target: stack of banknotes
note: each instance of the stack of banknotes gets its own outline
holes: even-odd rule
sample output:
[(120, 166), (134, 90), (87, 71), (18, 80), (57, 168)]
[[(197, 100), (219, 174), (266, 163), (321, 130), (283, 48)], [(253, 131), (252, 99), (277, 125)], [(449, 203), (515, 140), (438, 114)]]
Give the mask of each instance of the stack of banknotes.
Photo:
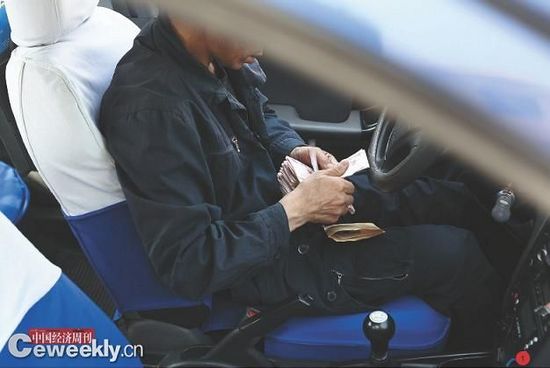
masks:
[[(287, 156), (283, 162), (277, 176), (283, 194), (288, 194), (297, 187), (299, 183), (303, 181), (316, 170), (297, 160)], [(359, 171), (369, 168), (369, 165), (365, 150), (361, 149), (349, 157), (345, 159), (350, 164), (342, 177), (347, 177), (352, 175)], [(311, 161), (314, 161), (313, 156)]]
[[(313, 156), (311, 160), (313, 167), (310, 167), (303, 163), (290, 157), (286, 157), (282, 164), (277, 176), (282, 193), (285, 195), (292, 191), (303, 181), (310, 175), (317, 171), (317, 165)], [(337, 242), (348, 242), (371, 238), (384, 233), (384, 231), (374, 224), (370, 223), (348, 223), (346, 224), (336, 224), (324, 227), (327, 236)], [(367, 169), (369, 165), (365, 150), (361, 149), (349, 157), (345, 159), (350, 164), (342, 177), (347, 177), (352, 175), (361, 170)], [(350, 214), (356, 213), (352, 205), (349, 209)]]

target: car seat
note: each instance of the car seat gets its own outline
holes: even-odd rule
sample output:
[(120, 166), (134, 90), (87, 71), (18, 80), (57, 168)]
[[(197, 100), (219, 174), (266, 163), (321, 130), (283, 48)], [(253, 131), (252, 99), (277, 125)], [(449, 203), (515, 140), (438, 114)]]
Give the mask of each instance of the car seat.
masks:
[[(125, 345), (129, 343), (112, 321), (69, 279), (61, 271), (58, 267), (51, 263), (24, 237), (5, 215), (0, 213), (0, 302), (0, 367), (87, 367), (108, 366), (141, 367), (141, 361), (136, 358), (121, 358), (114, 362), (109, 362), (107, 357), (68, 357), (42, 358), (31, 355), (24, 358), (16, 358), (10, 353), (17, 342), (17, 349), (21, 350), (33, 346), (27, 342), (14, 340), (13, 336), (17, 334), (29, 334), (29, 329), (40, 328), (63, 328), (70, 329), (93, 328), (96, 340), (101, 344), (105, 338), (113, 345)], [(0, 188), (2, 188), (2, 178), (0, 178)]]

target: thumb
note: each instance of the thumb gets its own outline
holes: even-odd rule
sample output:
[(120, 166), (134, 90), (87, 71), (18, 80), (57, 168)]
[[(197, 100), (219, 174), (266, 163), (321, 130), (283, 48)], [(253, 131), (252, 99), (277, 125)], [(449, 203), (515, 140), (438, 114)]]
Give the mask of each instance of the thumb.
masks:
[(330, 169), (324, 170), (325, 175), (341, 177), (346, 171), (349, 165), (349, 161), (344, 160), (339, 163)]
[(328, 169), (333, 167), (337, 165), (339, 163), (338, 162), (335, 157), (331, 154), (325, 151), (322, 151), (320, 155), (318, 155), (318, 159), (320, 167), (324, 169)]

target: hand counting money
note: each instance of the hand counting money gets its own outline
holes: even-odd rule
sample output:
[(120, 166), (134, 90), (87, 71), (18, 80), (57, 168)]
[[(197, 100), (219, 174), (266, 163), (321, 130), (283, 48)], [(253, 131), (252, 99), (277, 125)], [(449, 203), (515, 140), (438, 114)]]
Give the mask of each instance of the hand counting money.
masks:
[[(297, 160), (287, 156), (283, 162), (277, 176), (282, 192), (285, 195), (292, 191), (303, 181), (310, 175), (317, 171), (317, 164), (315, 157), (311, 157), (312, 164), (313, 168), (310, 167)], [(371, 223), (350, 223), (346, 224), (336, 224), (324, 227), (327, 236), (337, 242), (351, 242), (374, 237), (383, 234), (384, 230)], [(347, 177), (352, 175), (361, 170), (367, 169), (369, 165), (365, 150), (361, 149), (346, 159), (350, 164), (342, 177)], [(350, 214), (356, 213), (352, 205), (349, 209)]]
[[(283, 194), (287, 194), (296, 188), (296, 186), (314, 172), (314, 169), (293, 158), (287, 156), (283, 162), (277, 176)], [(369, 165), (365, 150), (361, 149), (346, 159), (344, 159), (350, 163), (346, 171), (341, 177), (347, 177), (352, 175), (359, 171), (363, 170), (369, 167)]]

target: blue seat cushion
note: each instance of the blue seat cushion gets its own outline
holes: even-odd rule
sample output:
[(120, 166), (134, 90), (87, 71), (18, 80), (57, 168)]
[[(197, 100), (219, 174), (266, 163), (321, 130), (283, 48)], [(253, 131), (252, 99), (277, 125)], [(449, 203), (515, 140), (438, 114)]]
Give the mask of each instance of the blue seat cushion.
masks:
[[(129, 343), (126, 338), (117, 327), (72, 281), (62, 274), (53, 287), (29, 310), (12, 335), (21, 333), (28, 334), (30, 329), (37, 328), (90, 328), (94, 329), (97, 345), (105, 344), (104, 340), (108, 339), (110, 344), (121, 346), (121, 352), (114, 362), (109, 361), (109, 356), (70, 357), (66, 355), (50, 357), (49, 356), (37, 357), (31, 354), (24, 358), (13, 357), (9, 351), (8, 343), (0, 352), (0, 367), (129, 367), (142, 367), (141, 361), (136, 357), (124, 357), (122, 349)], [(19, 342), (18, 349), (32, 347), (32, 343)]]
[(29, 191), (27, 186), (15, 169), (0, 160), (0, 210), (8, 219), (14, 223), (17, 223), (23, 216), (28, 206), (30, 196)]
[[(370, 352), (370, 344), (363, 335), (362, 328), (363, 321), (369, 312), (354, 314), (333, 316), (303, 317), (292, 319), (265, 338), (265, 353), (269, 358), (285, 360), (320, 361), (337, 362), (368, 359)], [(385, 311), (393, 317), (396, 327), (396, 332), (390, 343), (390, 350), (393, 356), (404, 356), (421, 353), (436, 352), (443, 349), (450, 326), (450, 319), (438, 313), (421, 300), (415, 297), (403, 297), (381, 306), (380, 309)]]
[(200, 300), (189, 300), (178, 296), (162, 284), (158, 278), (148, 258), (133, 222), (126, 202), (122, 202), (78, 216), (65, 216), (83, 251), (96, 272), (101, 278), (114, 300), (120, 313), (168, 308), (185, 308), (204, 304), (210, 307), (212, 301), (209, 296)]

